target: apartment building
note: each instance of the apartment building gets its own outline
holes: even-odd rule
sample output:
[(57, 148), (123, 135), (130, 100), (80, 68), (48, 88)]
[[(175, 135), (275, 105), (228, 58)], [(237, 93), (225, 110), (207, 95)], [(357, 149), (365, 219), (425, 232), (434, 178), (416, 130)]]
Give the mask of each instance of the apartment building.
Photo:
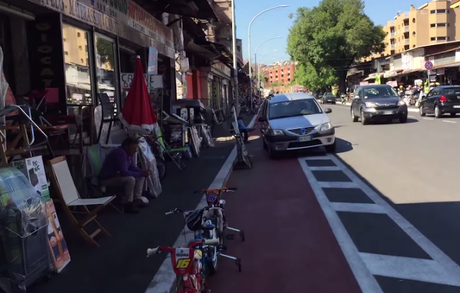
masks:
[(271, 65), (264, 68), (263, 70), (264, 74), (268, 77), (268, 83), (270, 84), (289, 85), (294, 78), (295, 66), (295, 62), (287, 61), (282, 62), (276, 62)]
[(382, 55), (387, 56), (401, 53), (413, 48), (423, 46), (452, 41), (460, 40), (460, 26), (457, 30), (456, 23), (457, 18), (460, 18), (460, 0), (434, 0), (416, 8), (412, 5), (409, 12), (399, 13), (395, 16), (393, 20), (388, 22), (383, 28), (387, 35), (385, 39), (386, 49)]

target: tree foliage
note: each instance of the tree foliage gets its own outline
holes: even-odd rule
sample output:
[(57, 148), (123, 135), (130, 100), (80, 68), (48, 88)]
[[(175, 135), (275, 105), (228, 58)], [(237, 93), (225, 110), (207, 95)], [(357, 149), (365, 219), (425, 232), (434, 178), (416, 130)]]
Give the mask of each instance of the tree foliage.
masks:
[(290, 30), (287, 51), (293, 60), (298, 62), (295, 77), (297, 82), (310, 88), (315, 89), (331, 85), (337, 81), (343, 90), (347, 70), (354, 61), (374, 53), (381, 53), (385, 47), (384, 43), (385, 33), (380, 26), (376, 26), (364, 12), (364, 4), (362, 0), (323, 0), (316, 8), (299, 8), (294, 16), (294, 23)]

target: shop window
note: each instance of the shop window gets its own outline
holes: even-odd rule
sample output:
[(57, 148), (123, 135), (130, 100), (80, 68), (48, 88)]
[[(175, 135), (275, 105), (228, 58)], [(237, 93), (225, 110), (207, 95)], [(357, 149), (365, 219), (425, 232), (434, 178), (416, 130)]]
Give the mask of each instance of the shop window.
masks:
[(96, 33), (94, 42), (95, 46), (95, 55), (97, 79), (97, 92), (107, 94), (114, 106), (114, 110), (116, 113), (118, 108), (117, 106), (118, 102), (116, 88), (116, 75), (115, 70), (116, 66), (115, 57), (115, 45), (114, 40), (108, 37)]
[(63, 34), (68, 36), (81, 34), (83, 37), (79, 39), (73, 38), (69, 38), (66, 44), (68, 50), (64, 52), (64, 61), (66, 82), (67, 104), (74, 105), (91, 105), (93, 102), (91, 91), (91, 81), (89, 63), (83, 59), (84, 53), (78, 49), (83, 46), (88, 47), (89, 33), (81, 29), (67, 24), (62, 25)]

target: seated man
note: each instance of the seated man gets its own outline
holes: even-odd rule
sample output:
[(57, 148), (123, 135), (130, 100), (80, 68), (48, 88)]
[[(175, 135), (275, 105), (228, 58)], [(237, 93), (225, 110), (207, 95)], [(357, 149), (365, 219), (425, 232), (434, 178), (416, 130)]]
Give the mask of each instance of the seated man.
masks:
[(241, 117), (240, 115), (237, 119), (238, 127), (239, 131), (243, 138), (243, 141), (246, 143), (250, 142), (248, 140), (249, 136), (248, 132), (249, 132), (255, 129), (251, 128), (248, 128), (244, 123)]
[(123, 187), (124, 191), (122, 201), (125, 207), (125, 211), (129, 213), (138, 213), (139, 211), (134, 204), (133, 199), (141, 199), (144, 181), (150, 174), (150, 170), (143, 170), (135, 166), (135, 157), (139, 144), (139, 139), (128, 137), (123, 142), (121, 146), (111, 151), (105, 159), (99, 175), (100, 184), (104, 186), (112, 186)]

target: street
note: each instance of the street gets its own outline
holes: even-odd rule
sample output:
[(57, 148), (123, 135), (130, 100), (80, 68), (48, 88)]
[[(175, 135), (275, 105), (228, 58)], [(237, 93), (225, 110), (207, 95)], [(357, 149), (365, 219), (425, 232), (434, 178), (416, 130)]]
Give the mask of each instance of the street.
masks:
[(242, 258), (243, 272), (238, 273), (232, 262), (222, 259), (217, 275), (211, 278), (211, 289), (220, 292), (328, 292), (401, 293), (405, 292), (438, 293), (460, 292), (459, 264), (460, 230), (460, 195), (456, 192), (458, 160), (455, 156), (460, 139), (455, 135), (460, 129), (460, 118), (447, 116), (441, 119), (422, 117), (411, 111), (407, 124), (379, 124), (363, 125), (351, 122), (348, 105), (322, 105), (333, 110), (330, 117), (339, 140), (337, 155), (328, 155), (319, 151), (297, 153), (278, 160), (270, 160), (262, 147), (262, 143), (255, 132), (248, 149), (253, 156), (254, 170), (234, 171), (227, 186), (238, 188), (238, 192), (228, 197), (227, 215), (231, 225), (246, 230), (246, 242), (241, 243), (237, 239), (227, 242), (228, 252)]

